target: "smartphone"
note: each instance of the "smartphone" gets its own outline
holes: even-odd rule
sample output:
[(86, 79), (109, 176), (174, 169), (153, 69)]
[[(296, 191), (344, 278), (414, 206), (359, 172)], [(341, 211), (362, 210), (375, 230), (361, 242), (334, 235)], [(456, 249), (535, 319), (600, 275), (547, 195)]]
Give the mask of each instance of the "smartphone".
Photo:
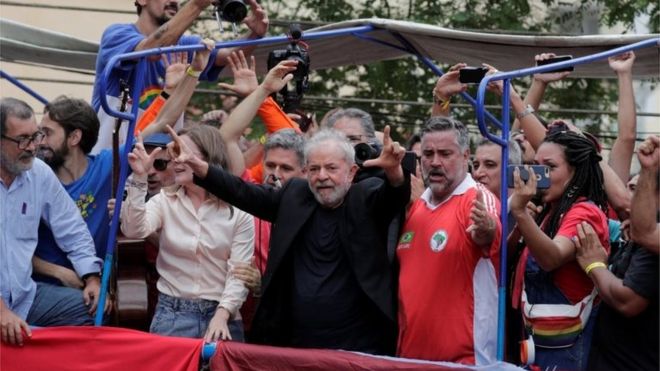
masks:
[[(549, 173), (550, 170), (548, 166), (542, 165), (531, 165), (537, 180), (537, 189), (545, 189), (549, 188), (550, 184)], [(524, 165), (509, 165), (507, 169), (507, 184), (509, 188), (514, 188), (514, 171), (517, 167), (520, 172), (520, 176), (523, 181), (527, 182), (529, 178), (529, 172), (526, 170)]]
[[(574, 58), (570, 55), (566, 55), (562, 56), (559, 56), (552, 58), (540, 61), (537, 62), (537, 66), (541, 66), (556, 63), (565, 61), (573, 59)], [(569, 71), (574, 71), (574, 66), (568, 66), (570, 67), (566, 67), (553, 70), (545, 72), (546, 73), (551, 73)]]
[(415, 152), (410, 151), (406, 151), (406, 152), (403, 159), (401, 163), (403, 169), (413, 175), (416, 175), (417, 161), (417, 157)]
[(476, 84), (480, 83), (483, 78), (487, 73), (488, 69), (483, 67), (466, 67), (459, 70), (459, 80), (461, 83), (472, 84)]

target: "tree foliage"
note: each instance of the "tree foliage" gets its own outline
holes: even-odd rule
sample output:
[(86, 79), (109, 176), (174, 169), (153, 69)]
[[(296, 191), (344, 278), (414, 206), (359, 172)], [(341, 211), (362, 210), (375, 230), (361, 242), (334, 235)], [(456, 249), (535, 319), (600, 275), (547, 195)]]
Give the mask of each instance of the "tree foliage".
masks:
[[(426, 23), (449, 28), (490, 32), (525, 33), (566, 33), (567, 23), (575, 35), (584, 31), (583, 17), (595, 15), (602, 26), (620, 25), (629, 31), (633, 30), (635, 17), (645, 14), (649, 16), (649, 28), (657, 33), (659, 24), (658, 3), (646, 0), (617, 1), (613, 0), (593, 0), (570, 3), (563, 0), (543, 0), (539, 1), (519, 0), (466, 0), (462, 1), (444, 0), (288, 0), (284, 1), (262, 1), (272, 19), (289, 19), (303, 21), (334, 22), (360, 18), (378, 17)], [(349, 66), (313, 72), (308, 96), (336, 97), (347, 92), (351, 97), (406, 102), (431, 102), (431, 89), (437, 77), (413, 57), (380, 62), (365, 66)], [(543, 106), (599, 110), (611, 109), (616, 100), (616, 82), (607, 80), (568, 79), (554, 85), (548, 90)], [(344, 102), (333, 100), (306, 99), (303, 103), (306, 109), (321, 115), (335, 106), (355, 106), (371, 112), (378, 128), (394, 123), (400, 136), (405, 137), (428, 117), (429, 105), (421, 105), (366, 102)], [(591, 128), (598, 128), (602, 118), (599, 114), (568, 117), (580, 121)], [(454, 113), (475, 131), (473, 109), (459, 109)], [(523, 95), (529, 86), (530, 79), (520, 79), (513, 83)], [(280, 34), (287, 30), (274, 28), (271, 33)], [(439, 64), (444, 70), (450, 66)], [(534, 61), (530, 55), (530, 65)]]

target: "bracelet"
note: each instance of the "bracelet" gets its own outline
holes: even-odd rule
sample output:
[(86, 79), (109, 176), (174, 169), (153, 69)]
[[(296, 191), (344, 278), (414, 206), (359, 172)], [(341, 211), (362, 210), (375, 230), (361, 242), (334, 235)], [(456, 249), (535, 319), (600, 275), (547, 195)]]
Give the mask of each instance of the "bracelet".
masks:
[(516, 114), (517, 119), (519, 119), (519, 120), (535, 112), (534, 108), (530, 105), (528, 104), (525, 109), (521, 112)]
[(163, 99), (167, 100), (168, 98), (169, 100), (170, 94), (168, 93), (164, 90), (163, 89), (160, 93), (160, 95)]
[(202, 71), (197, 71), (192, 68), (192, 66), (188, 66), (188, 67), (186, 70), (186, 74), (190, 76), (195, 78), (199, 78), (201, 75)]
[(451, 101), (451, 98), (447, 99), (443, 99), (437, 95), (436, 94), (434, 90), (433, 95), (434, 103), (440, 106), (440, 107), (443, 111), (448, 109), (449, 106)]
[(585, 272), (588, 276), (592, 270), (596, 268), (602, 267), (603, 268), (607, 268), (607, 266), (602, 262), (594, 262), (590, 264), (585, 268)]

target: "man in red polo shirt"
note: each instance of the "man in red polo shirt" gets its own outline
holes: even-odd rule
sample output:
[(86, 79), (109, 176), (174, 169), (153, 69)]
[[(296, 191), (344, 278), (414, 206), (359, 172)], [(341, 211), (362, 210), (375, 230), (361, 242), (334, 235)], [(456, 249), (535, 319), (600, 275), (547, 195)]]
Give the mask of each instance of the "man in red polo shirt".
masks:
[(398, 354), (403, 357), (481, 365), (495, 362), (497, 319), (497, 279), (499, 246), (501, 238), (501, 227), (498, 216), (499, 202), (485, 187), (475, 182), (467, 171), (469, 154), (467, 129), (462, 123), (447, 117), (431, 117), (422, 132), (421, 147), (421, 169), (425, 183), (428, 187), (419, 199), (412, 205), (397, 247), (397, 255), (400, 265), (399, 288), (399, 329)]

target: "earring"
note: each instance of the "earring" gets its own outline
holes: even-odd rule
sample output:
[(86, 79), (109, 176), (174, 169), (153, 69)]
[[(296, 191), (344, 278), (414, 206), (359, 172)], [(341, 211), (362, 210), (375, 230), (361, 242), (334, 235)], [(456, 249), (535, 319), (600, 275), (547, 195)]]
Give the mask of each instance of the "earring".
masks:
[(575, 185), (571, 187), (567, 193), (567, 197), (569, 198), (573, 198), (577, 192), (578, 191), (578, 187)]

